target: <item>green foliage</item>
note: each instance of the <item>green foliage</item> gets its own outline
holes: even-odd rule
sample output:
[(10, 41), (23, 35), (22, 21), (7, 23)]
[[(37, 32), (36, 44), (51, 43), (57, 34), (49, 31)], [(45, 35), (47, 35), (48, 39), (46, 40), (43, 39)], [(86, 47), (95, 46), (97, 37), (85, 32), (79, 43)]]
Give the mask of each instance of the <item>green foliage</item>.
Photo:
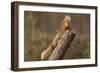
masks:
[(90, 48), (86, 48), (84, 52), (84, 53), (83, 57), (86, 58), (90, 58)]

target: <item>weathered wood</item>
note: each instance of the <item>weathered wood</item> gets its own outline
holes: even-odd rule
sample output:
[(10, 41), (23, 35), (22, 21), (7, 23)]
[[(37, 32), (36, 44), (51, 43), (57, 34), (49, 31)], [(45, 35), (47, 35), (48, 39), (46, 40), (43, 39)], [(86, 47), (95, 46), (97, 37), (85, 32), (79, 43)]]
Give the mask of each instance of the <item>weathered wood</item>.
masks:
[(59, 42), (58, 43), (58, 44), (51, 55), (48, 60), (58, 60), (62, 59), (65, 53), (69, 47), (75, 36), (75, 32), (71, 31), (68, 32), (67, 30), (63, 35)]
[(46, 59), (50, 56), (57, 45), (59, 40), (60, 40), (60, 33), (57, 33), (57, 34), (53, 40), (52, 42), (47, 49), (43, 51), (41, 55), (41, 59)]
[(61, 31), (58, 31), (55, 37), (52, 42), (47, 49), (43, 51), (41, 55), (41, 59), (48, 59), (58, 44), (58, 43), (63, 35), (65, 33)]

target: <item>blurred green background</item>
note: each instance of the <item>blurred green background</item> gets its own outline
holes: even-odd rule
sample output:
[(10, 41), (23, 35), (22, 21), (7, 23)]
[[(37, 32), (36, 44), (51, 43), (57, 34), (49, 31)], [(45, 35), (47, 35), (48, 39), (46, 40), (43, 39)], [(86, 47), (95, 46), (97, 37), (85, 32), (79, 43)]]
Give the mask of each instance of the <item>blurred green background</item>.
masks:
[(90, 58), (90, 15), (88, 14), (83, 14), (67, 13), (63, 13), (41, 12), (25, 11), (24, 12), (24, 61), (39, 61), (41, 60), (40, 56), (41, 58), (41, 53), (50, 45), (53, 39), (56, 35), (56, 30), (59, 29), (61, 23), (65, 15), (70, 15), (72, 20), (71, 25), (71, 29), (75, 31), (76, 33), (76, 35), (73, 42), (71, 43), (70, 47), (66, 52), (65, 57), (64, 55), (63, 59), (77, 59)]

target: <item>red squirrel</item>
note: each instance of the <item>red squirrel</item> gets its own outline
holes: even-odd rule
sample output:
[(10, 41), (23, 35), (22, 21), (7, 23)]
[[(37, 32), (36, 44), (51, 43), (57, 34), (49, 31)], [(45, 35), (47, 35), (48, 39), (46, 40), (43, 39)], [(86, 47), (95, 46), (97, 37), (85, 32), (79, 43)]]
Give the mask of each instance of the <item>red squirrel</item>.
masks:
[(65, 15), (65, 16), (62, 22), (61, 23), (60, 30), (57, 31), (57, 35), (56, 36), (48, 48), (41, 53), (41, 59), (45, 59), (49, 58), (49, 57), (52, 53), (57, 45), (61, 37), (59, 37), (60, 35), (60, 33), (67, 31), (69, 31), (71, 24), (71, 17), (69, 15)]

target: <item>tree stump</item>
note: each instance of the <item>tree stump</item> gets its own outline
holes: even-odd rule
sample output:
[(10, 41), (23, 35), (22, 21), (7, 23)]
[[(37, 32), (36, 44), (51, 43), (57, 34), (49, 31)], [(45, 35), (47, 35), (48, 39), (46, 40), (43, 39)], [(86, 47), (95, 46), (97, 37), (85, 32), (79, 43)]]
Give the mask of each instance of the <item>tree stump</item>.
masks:
[(75, 36), (75, 32), (71, 31), (66, 31), (63, 35), (61, 39), (59, 40), (58, 44), (51, 55), (48, 59), (49, 60), (58, 60), (62, 59), (64, 55), (69, 47)]

